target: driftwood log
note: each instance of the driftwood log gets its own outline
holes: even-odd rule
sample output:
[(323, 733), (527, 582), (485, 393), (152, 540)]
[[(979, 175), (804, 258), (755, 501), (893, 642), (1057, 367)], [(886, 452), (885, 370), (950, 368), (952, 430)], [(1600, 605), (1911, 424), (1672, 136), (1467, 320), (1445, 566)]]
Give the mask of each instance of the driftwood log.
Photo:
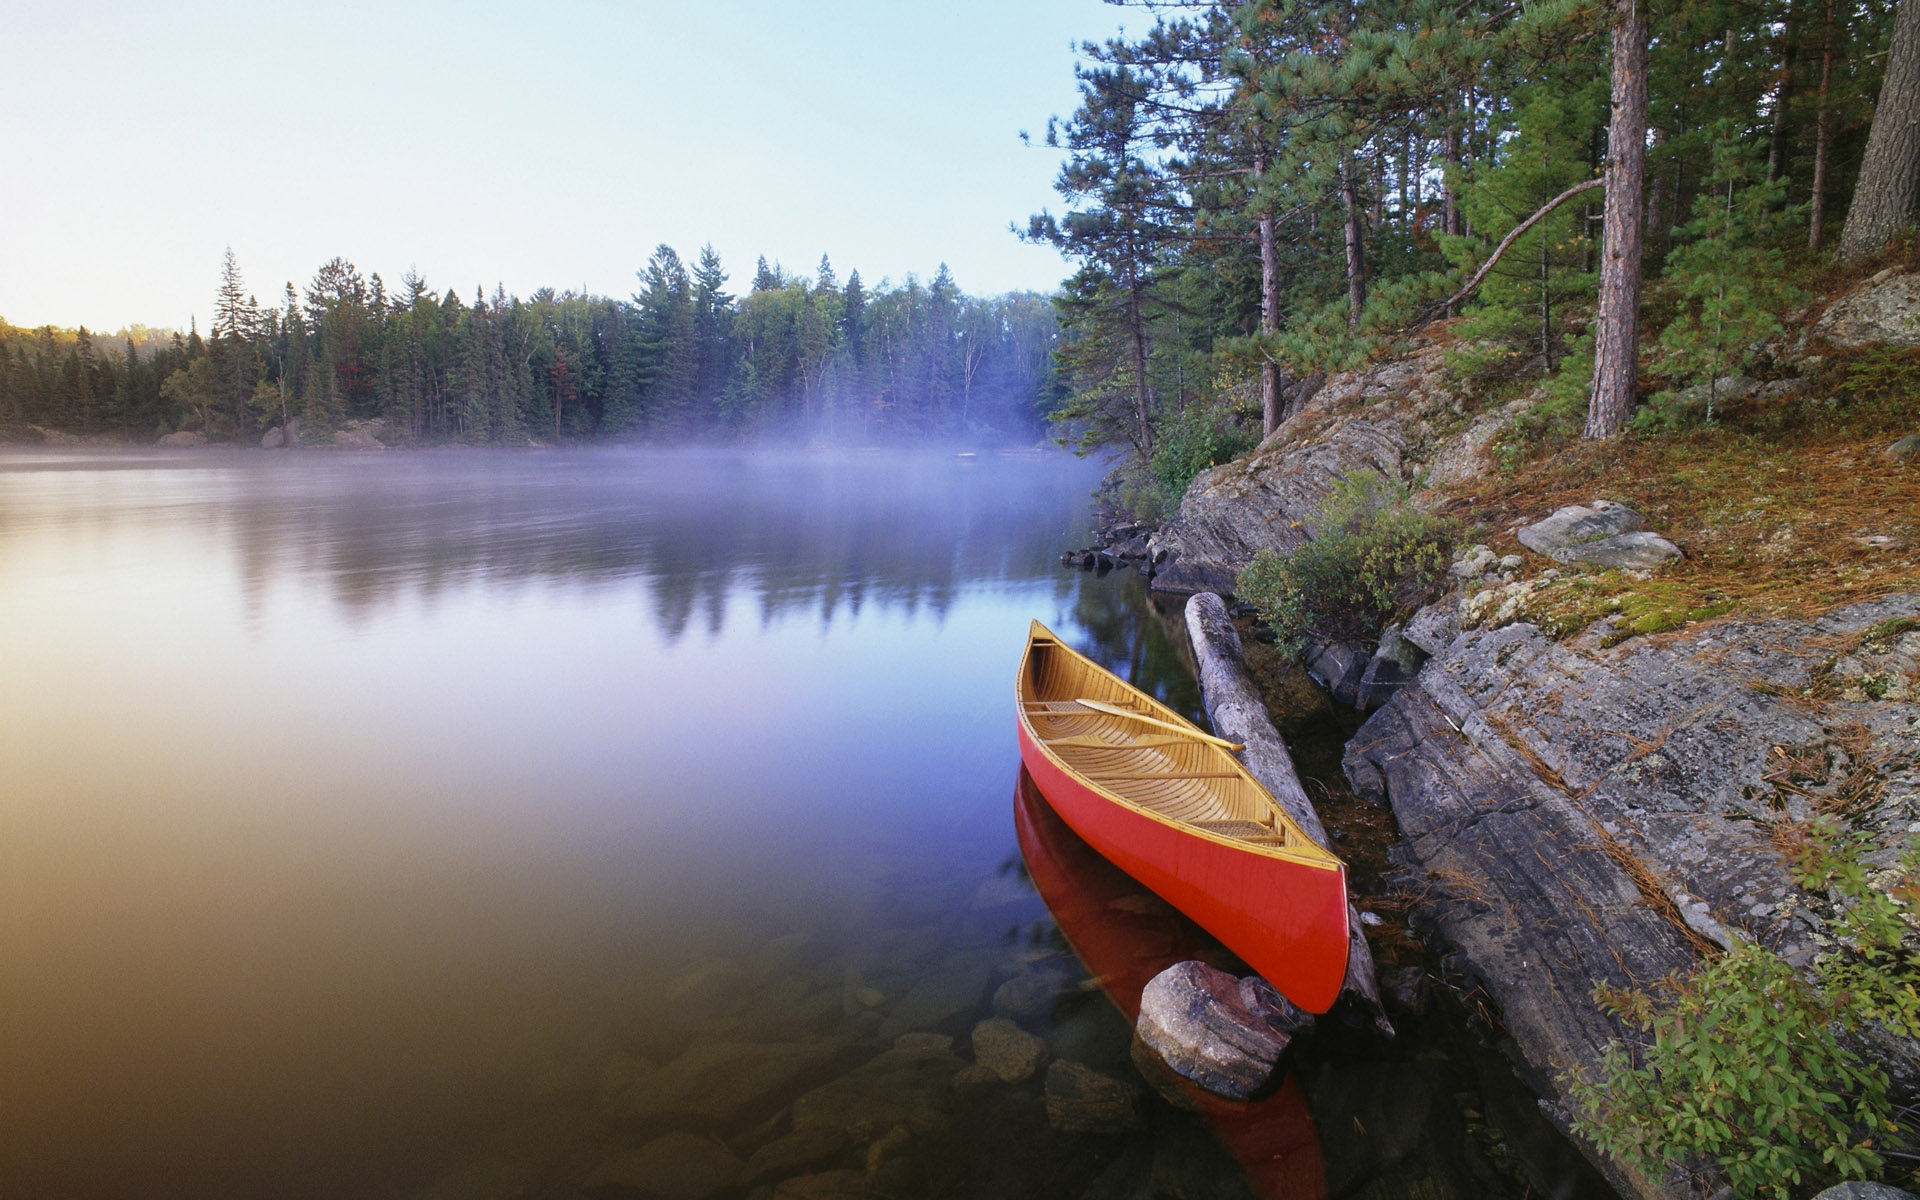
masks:
[[(1329, 837), (1302, 785), (1288, 749), (1275, 728), (1250, 674), (1240, 640), (1222, 599), (1209, 591), (1191, 596), (1185, 609), (1186, 623), (1198, 663), (1204, 705), (1217, 735), (1246, 745), (1238, 757), (1310, 838), (1324, 846)], [(1350, 939), (1346, 979), (1341, 992), (1368, 1015), (1376, 1029), (1389, 1038), (1394, 1032), (1381, 1002), (1375, 965), (1358, 913), (1349, 902)]]

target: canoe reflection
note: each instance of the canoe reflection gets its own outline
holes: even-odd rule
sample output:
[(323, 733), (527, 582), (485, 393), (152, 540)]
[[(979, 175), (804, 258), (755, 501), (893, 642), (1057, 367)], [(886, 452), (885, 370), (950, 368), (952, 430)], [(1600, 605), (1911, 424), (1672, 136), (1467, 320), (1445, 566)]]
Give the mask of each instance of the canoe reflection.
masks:
[[(1023, 767), (1016, 788), (1014, 811), (1018, 842), (1030, 877), (1054, 921), (1079, 958), (1130, 1021), (1137, 1018), (1142, 991), (1153, 976), (1176, 962), (1195, 958), (1232, 971), (1246, 969), (1205, 932), (1089, 847), (1053, 811)], [(1291, 1071), (1272, 1094), (1252, 1102), (1239, 1102), (1217, 1097), (1193, 1085), (1181, 1084), (1187, 1103), (1206, 1116), (1260, 1194), (1273, 1200), (1323, 1200), (1326, 1192), (1320, 1143), (1305, 1093)]]

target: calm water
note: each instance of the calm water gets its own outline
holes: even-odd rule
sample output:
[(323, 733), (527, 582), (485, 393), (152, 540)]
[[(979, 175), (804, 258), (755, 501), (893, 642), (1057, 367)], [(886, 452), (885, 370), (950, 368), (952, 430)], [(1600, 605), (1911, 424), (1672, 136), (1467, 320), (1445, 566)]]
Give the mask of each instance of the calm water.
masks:
[[(1076, 840), (1022, 781), (1012, 729), (1011, 676), (1034, 616), (1184, 712), (1199, 707), (1183, 647), (1132, 576), (1063, 571), (1058, 551), (1084, 542), (1096, 467), (1060, 457), (552, 453), (68, 455), (0, 454), (0, 1196), (7, 1200), (365, 1197), (746, 1200), (865, 1197), (1231, 1198), (1601, 1196), (1606, 1192), (1544, 1125), (1485, 1034), (1407, 1022), (1393, 1045), (1318, 1033), (1271, 1096), (1252, 1106), (1211, 1103), (1135, 1069), (1129, 1014), (1147, 977), (1176, 959), (1224, 952)], [(974, 1036), (997, 1013), (1000, 1056)]]
[[(1133, 580), (1060, 570), (1058, 550), (1084, 541), (1093, 466), (1057, 457), (543, 454), (68, 456), (13, 454), (0, 460), (0, 1185), (8, 1197), (618, 1195), (615, 1159), (674, 1129), (722, 1141), (738, 1159), (779, 1135), (793, 1096), (847, 1074), (902, 1031), (969, 1032), (997, 985), (1064, 953), (1018, 863), (1010, 684), (1028, 619), (1037, 617), (1190, 712), (1194, 691)], [(1061, 1170), (1033, 1084), (1010, 1112), (968, 1117), (1034, 1133), (1034, 1164), (1009, 1151), (1008, 1195)], [(1038, 1017), (1056, 1049), (1117, 1070), (1111, 1020)], [(763, 1047), (707, 1078), (680, 1062), (690, 1049)], [(784, 1172), (820, 1172), (853, 1160), (851, 1147)], [(932, 1162), (943, 1131), (912, 1128)]]

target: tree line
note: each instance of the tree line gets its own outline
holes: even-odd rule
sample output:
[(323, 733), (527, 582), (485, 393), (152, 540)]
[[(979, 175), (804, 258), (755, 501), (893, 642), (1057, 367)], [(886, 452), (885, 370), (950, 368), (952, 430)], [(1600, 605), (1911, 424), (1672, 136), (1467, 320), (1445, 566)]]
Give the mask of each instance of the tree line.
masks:
[(1067, 211), (1034, 215), (1023, 236), (1056, 245), (1075, 266), (1060, 298), (1071, 399), (1058, 413), (1085, 443), (1122, 444), (1172, 477), (1276, 428), (1305, 378), (1358, 365), (1430, 319), (1463, 314), (1463, 352), (1536, 376), (1587, 407), (1586, 436), (1612, 437), (1631, 416), (1643, 372), (1676, 389), (1738, 369), (1792, 297), (1787, 268), (1825, 256), (1843, 211), (1842, 257), (1872, 254), (1912, 217), (1920, 154), (1920, 0), (1528, 0), (1250, 0), (1117, 0), (1153, 17), (1145, 34), (1083, 45), (1077, 112), (1049, 122), (1045, 140), (1068, 156), (1056, 183)]
[(1038, 436), (1057, 397), (1051, 361), (1059, 330), (1049, 298), (1027, 292), (980, 298), (962, 293), (944, 263), (932, 279), (868, 287), (854, 270), (842, 285), (827, 256), (809, 278), (759, 260), (749, 290), (735, 297), (718, 255), (707, 246), (690, 266), (663, 244), (638, 274), (639, 290), (625, 300), (541, 288), (530, 297), (439, 292), (410, 270), (396, 290), (339, 257), (323, 265), (302, 291), (289, 282), (279, 304), (263, 307), (247, 288), (233, 251), (226, 252), (209, 332), (155, 338), (147, 329), (109, 344), (86, 330), (19, 329), (0, 322), (0, 423), (141, 438), (185, 428), (218, 440), (255, 443), (268, 430), (292, 427), (311, 440), (354, 420), (382, 419), (387, 439), (410, 443), (724, 439), (768, 435), (849, 443), (932, 438), (1027, 440)]

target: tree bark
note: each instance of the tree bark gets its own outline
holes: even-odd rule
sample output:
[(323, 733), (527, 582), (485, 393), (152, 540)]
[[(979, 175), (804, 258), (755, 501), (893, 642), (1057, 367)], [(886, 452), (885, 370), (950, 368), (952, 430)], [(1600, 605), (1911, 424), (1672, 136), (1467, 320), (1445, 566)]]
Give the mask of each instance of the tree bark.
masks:
[(1916, 186), (1920, 184), (1920, 0), (1901, 0), (1895, 19), (1885, 78), (1874, 115), (1859, 180), (1836, 250), (1840, 260), (1857, 259), (1882, 248), (1896, 231), (1912, 219)]
[(1795, 7), (1791, 2), (1781, 26), (1778, 78), (1775, 91), (1770, 135), (1766, 181), (1770, 185), (1778, 181), (1785, 168), (1787, 117), (1787, 109), (1793, 83)]
[(1831, 81), (1834, 58), (1834, 14), (1835, 0), (1827, 0), (1823, 28), (1822, 68), (1818, 96), (1815, 157), (1810, 208), (1809, 249), (1816, 250), (1822, 246), (1826, 204), (1827, 177), (1831, 150)]
[(1638, 354), (1638, 311), (1643, 243), (1642, 220), (1648, 114), (1647, 60), (1649, 36), (1648, 15), (1638, 0), (1614, 0), (1611, 59), (1612, 82), (1601, 265), (1598, 295), (1594, 378), (1584, 436), (1592, 440), (1614, 437), (1623, 429), (1634, 400)]
[(1352, 165), (1351, 154), (1342, 158), (1339, 168), (1339, 179), (1345, 216), (1345, 251), (1349, 298), (1349, 327), (1358, 330), (1365, 304), (1367, 283), (1364, 250), (1363, 215)]
[[(1279, 311), (1278, 258), (1273, 215), (1263, 203), (1258, 222), (1258, 235), (1261, 265), (1261, 333), (1269, 340), (1278, 333)], [(1261, 349), (1261, 389), (1263, 440), (1277, 429), (1283, 418), (1283, 386), (1278, 363), (1271, 358), (1272, 349), (1270, 344)], [(1255, 153), (1255, 188), (1263, 185), (1267, 161), (1263, 148)]]

